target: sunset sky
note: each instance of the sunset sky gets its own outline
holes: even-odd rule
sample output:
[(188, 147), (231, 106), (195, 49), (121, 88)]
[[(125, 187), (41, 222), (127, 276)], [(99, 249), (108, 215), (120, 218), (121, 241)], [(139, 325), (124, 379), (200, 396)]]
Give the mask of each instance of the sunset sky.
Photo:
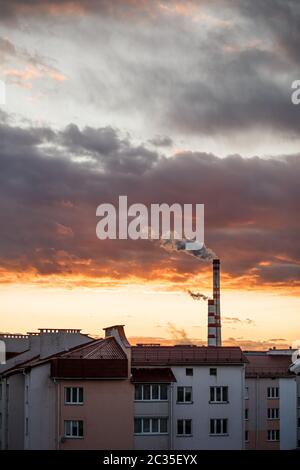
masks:
[(129, 203), (205, 204), (205, 243), (221, 260), (221, 289), (222, 334), (225, 345), (234, 344), (247, 349), (294, 345), (300, 341), (300, 132), (300, 106), (291, 104), (292, 82), (300, 78), (300, 6), (298, 0), (186, 0), (97, 0), (50, 1), (0, 0), (0, 78), (6, 85), (6, 101), (0, 108), (0, 331), (26, 333), (40, 327), (79, 328), (88, 333), (101, 336), (103, 327), (117, 323), (125, 324), (127, 336), (133, 341), (206, 344), (207, 306), (205, 301), (194, 301), (186, 291), (191, 289), (210, 296), (212, 292), (212, 267), (185, 253), (165, 250), (156, 241), (100, 240), (96, 237), (96, 207), (103, 202), (117, 204), (119, 195), (127, 195)]

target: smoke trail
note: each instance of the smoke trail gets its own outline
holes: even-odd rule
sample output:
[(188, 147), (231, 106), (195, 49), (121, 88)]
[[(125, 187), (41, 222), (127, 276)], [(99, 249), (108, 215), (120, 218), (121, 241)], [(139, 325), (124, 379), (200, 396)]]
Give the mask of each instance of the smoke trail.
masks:
[(172, 235), (170, 239), (161, 239), (160, 241), (161, 247), (170, 252), (175, 251), (184, 251), (185, 253), (195, 257), (202, 261), (206, 262), (210, 262), (217, 257), (215, 253), (209, 248), (204, 245), (200, 250), (186, 250), (186, 243), (190, 241), (185, 239), (181, 240), (176, 240)]
[(202, 300), (206, 301), (209, 300), (209, 297), (201, 293), (196, 293), (189, 290), (188, 291), (189, 295), (195, 300)]
[(186, 331), (182, 328), (176, 328), (172, 323), (168, 323), (168, 328), (172, 338), (173, 339), (180, 344), (192, 344), (192, 342), (188, 337)]

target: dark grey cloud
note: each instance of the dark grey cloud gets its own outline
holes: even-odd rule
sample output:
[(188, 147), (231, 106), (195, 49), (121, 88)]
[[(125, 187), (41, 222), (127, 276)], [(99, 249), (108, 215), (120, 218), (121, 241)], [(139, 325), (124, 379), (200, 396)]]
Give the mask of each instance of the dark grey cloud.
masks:
[(205, 268), (195, 259), (180, 252), (169, 254), (154, 243), (143, 241), (99, 241), (96, 237), (96, 207), (103, 202), (118, 203), (118, 195), (128, 195), (128, 203), (140, 202), (148, 205), (152, 203), (205, 203), (205, 229), (206, 243), (222, 258), (222, 269), (234, 278), (241, 276), (251, 279), (252, 285), (259, 284), (294, 286), (300, 283), (299, 260), (299, 210), (300, 192), (299, 185), (300, 155), (264, 159), (257, 157), (246, 159), (236, 155), (221, 159), (211, 154), (187, 152), (167, 157), (149, 150), (144, 145), (134, 146), (128, 136), (124, 139), (118, 131), (112, 128), (81, 128), (71, 125), (60, 131), (45, 128), (13, 126), (4, 120), (0, 126), (0, 212), (2, 223), (0, 238), (0, 265), (3, 269), (21, 274), (32, 270), (40, 274), (83, 274), (98, 279), (110, 276), (120, 279), (132, 275), (145, 279), (155, 279), (159, 271), (179, 284)]
[(168, 136), (158, 136), (160, 135), (156, 136), (152, 139), (149, 140), (149, 143), (156, 147), (169, 147), (173, 145), (173, 143), (172, 139)]

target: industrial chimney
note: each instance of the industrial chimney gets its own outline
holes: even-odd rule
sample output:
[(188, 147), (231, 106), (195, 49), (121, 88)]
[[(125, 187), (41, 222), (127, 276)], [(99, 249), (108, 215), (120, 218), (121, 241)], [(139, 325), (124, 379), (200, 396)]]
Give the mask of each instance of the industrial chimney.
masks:
[(220, 260), (218, 259), (214, 259), (213, 262), (213, 296), (215, 311), (216, 336), (216, 346), (220, 346), (222, 345), (221, 334), (221, 330), (220, 297)]

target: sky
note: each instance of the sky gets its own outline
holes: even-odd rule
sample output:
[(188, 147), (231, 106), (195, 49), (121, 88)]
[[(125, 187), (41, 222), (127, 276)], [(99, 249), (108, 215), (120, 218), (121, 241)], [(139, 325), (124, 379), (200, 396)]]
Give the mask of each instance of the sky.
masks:
[(300, 107), (291, 102), (292, 83), (300, 77), (299, 59), (300, 41), (300, 3), (296, 0), (196, 0), (87, 0), (77, 1), (0, 0), (0, 80), (5, 83), (6, 99), (0, 106), (0, 331), (22, 333), (40, 328), (79, 328), (88, 333), (101, 336), (103, 327), (117, 323), (125, 324), (128, 337), (134, 342), (157, 342), (168, 344), (179, 342), (206, 343), (207, 306), (205, 301), (195, 301), (186, 293), (190, 289), (210, 296), (212, 292), (211, 265), (185, 253), (162, 249), (160, 242), (145, 240), (99, 240), (96, 236), (96, 207), (102, 203), (117, 204), (119, 195), (127, 195), (129, 203), (205, 204), (205, 243), (221, 260), (221, 300), (223, 345), (240, 345), (246, 349), (285, 347), (300, 342), (300, 249), (299, 245), (300, 173)]

